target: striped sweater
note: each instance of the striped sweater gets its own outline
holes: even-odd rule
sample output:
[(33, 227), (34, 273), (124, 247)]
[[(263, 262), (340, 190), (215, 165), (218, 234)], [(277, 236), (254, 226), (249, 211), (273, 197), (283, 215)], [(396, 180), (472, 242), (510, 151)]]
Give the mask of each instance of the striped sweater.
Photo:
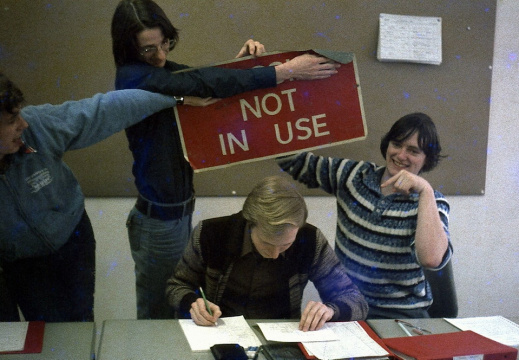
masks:
[[(372, 163), (338, 158), (330, 158), (317, 156), (311, 153), (303, 153), (277, 159), (279, 166), (297, 180), (305, 184), (310, 188), (320, 188), (337, 198), (337, 220), (335, 246), (335, 252), (346, 267), (349, 276), (362, 292), (371, 307), (400, 309), (404, 310), (426, 308), (432, 304), (432, 294), (416, 255), (414, 243), (418, 209), (418, 193), (405, 196), (400, 194), (382, 195), (380, 188), (380, 181), (385, 169)], [(449, 204), (440, 192), (435, 191), (435, 195), (438, 211), (449, 241), (449, 248), (438, 270), (442, 268), (450, 259), (452, 251), (448, 229)]]

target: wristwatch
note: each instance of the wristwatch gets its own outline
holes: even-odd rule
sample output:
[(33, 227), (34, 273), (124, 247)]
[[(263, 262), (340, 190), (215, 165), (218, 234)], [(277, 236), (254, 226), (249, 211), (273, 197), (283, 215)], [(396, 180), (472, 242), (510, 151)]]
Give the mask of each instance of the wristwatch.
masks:
[(184, 103), (184, 97), (182, 96), (174, 96), (175, 101), (176, 99), (177, 105), (183, 105)]

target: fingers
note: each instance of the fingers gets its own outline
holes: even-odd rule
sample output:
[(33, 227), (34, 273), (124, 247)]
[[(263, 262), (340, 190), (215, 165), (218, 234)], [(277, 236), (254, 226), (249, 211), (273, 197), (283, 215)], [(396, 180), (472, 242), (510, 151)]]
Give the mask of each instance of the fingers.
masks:
[(264, 53), (265, 53), (265, 48), (263, 44), (257, 41), (255, 41), (251, 39), (248, 39), (238, 53), (235, 58), (238, 58), (251, 55), (252, 56), (259, 56)]
[(392, 186), (393, 190), (393, 192), (396, 192), (404, 194), (409, 194), (408, 182), (406, 179), (406, 173), (408, 173), (404, 170), (401, 170), (400, 172), (385, 181), (381, 184), (381, 188)]
[(413, 192), (420, 193), (423, 189), (425, 185), (424, 183), (426, 180), (417, 175), (411, 173), (405, 170), (401, 170), (400, 172), (383, 182), (381, 185), (382, 188), (389, 186), (393, 186), (393, 191), (407, 195)]
[(204, 98), (189, 96), (185, 96), (184, 99), (184, 105), (194, 106), (203, 107), (211, 105), (221, 100), (222, 99), (216, 98), (212, 98), (210, 97)]
[(293, 59), (294, 62), (293, 77), (299, 80), (314, 80), (327, 78), (338, 73), (339, 63), (333, 61), (325, 57), (309, 54), (304, 54)]
[(250, 43), (248, 47), (249, 52), (248, 55), (257, 56), (259, 56), (266, 52), (265, 47), (264, 45), (257, 41), (254, 41), (250, 40)]
[(203, 101), (203, 107), (211, 105), (221, 100), (220, 98), (204, 98)]
[(383, 188), (394, 184), (394, 183), (398, 178), (400, 175), (400, 173), (398, 173), (398, 174), (391, 177), (383, 182), (382, 182), (380, 186)]
[(332, 319), (334, 312), (331, 308), (322, 303), (318, 302), (310, 301), (305, 308), (302, 314), (299, 326), (299, 329), (303, 331), (310, 331), (317, 330), (323, 327), (326, 322)]
[(209, 306), (213, 314), (212, 315), (208, 312), (204, 301), (202, 298), (198, 298), (196, 302), (192, 302), (190, 312), (192, 320), (198, 325), (205, 326), (212, 326), (216, 325), (217, 321), (222, 314), (219, 307), (215, 304), (208, 301)]

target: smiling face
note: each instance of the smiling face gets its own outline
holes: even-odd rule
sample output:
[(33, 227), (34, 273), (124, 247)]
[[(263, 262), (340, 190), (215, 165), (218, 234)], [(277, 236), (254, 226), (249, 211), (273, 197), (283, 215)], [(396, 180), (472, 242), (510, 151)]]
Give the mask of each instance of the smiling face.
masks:
[(290, 225), (285, 227), (283, 232), (277, 236), (273, 237), (268, 237), (258, 226), (254, 226), (251, 231), (251, 239), (256, 249), (263, 258), (277, 259), (279, 255), (288, 249), (292, 245), (296, 238), (299, 228), (295, 226)]
[(414, 132), (413, 134), (403, 141), (397, 141), (393, 140), (389, 142), (386, 153), (386, 171), (390, 178), (402, 170), (406, 170), (413, 174), (418, 175), (424, 166), (426, 160), (426, 156), (423, 150), (418, 146), (418, 132)]
[(3, 110), (0, 114), (0, 159), (3, 159), (5, 155), (16, 153), (23, 144), (21, 137), (24, 130), (29, 126), (25, 120), (20, 116), (20, 108), (15, 108), (12, 113)]

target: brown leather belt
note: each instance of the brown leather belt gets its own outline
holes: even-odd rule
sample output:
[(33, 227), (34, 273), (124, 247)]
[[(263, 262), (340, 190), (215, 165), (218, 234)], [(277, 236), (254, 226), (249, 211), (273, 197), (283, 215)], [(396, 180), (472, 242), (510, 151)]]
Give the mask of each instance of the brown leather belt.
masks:
[(181, 203), (173, 204), (166, 204), (162, 205), (160, 204), (154, 203), (145, 199), (139, 195), (136, 202), (135, 207), (142, 213), (153, 219), (166, 220), (173, 220), (178, 219), (193, 213), (195, 205), (195, 198), (194, 196), (187, 200)]

